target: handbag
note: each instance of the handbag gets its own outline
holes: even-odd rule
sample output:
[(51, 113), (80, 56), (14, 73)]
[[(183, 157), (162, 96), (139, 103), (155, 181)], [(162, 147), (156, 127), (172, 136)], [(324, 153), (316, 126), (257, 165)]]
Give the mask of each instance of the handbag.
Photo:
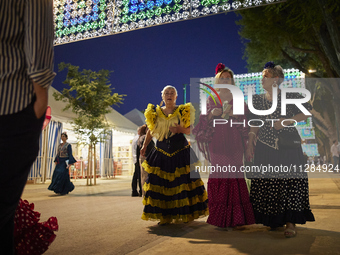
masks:
[[(279, 149), (293, 149), (297, 148), (301, 146), (301, 138), (297, 131), (295, 129), (295, 132), (290, 132), (286, 129), (281, 130), (281, 132), (278, 132), (275, 128), (274, 130), (274, 134), (275, 132), (278, 137), (277, 144)], [(266, 105), (266, 108), (270, 109), (269, 108), (268, 104), (267, 106), (267, 101), (265, 101), (265, 93), (263, 96), (263, 105)], [(273, 117), (274, 116), (270, 115), (270, 118), (273, 119)]]
[(289, 131), (284, 129), (280, 132), (275, 131), (278, 133), (278, 143), (279, 149), (290, 149), (299, 148), (301, 145), (301, 138), (298, 132), (289, 132)]

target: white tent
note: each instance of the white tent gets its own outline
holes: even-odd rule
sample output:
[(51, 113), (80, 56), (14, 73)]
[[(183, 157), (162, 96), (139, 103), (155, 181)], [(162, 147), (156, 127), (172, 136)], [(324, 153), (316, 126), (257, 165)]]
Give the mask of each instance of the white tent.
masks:
[(134, 108), (134, 109), (124, 115), (124, 116), (135, 124), (139, 126), (141, 126), (145, 124), (145, 118), (144, 114), (140, 111), (138, 109)]
[[(57, 121), (70, 123), (76, 116), (70, 109), (65, 111), (63, 111), (67, 103), (65, 102), (60, 101), (56, 101), (53, 96), (53, 93), (60, 93), (55, 88), (51, 87), (49, 90), (49, 106), (51, 107), (52, 113), (52, 119), (50, 120), (55, 120)], [(137, 131), (138, 126), (134, 123), (122, 115), (112, 108), (111, 107), (111, 112), (106, 115), (108, 122), (114, 126), (114, 129), (120, 131), (130, 133), (137, 133), (136, 129)]]
[[(60, 142), (60, 136), (61, 132), (66, 130), (69, 138), (68, 142), (75, 145), (77, 142), (75, 134), (73, 132), (72, 121), (77, 115), (70, 109), (63, 111), (68, 102), (56, 101), (53, 96), (54, 93), (61, 93), (52, 87), (49, 89), (48, 104), (51, 108), (51, 122), (45, 129), (42, 134), (40, 144), (40, 151), (36, 161), (33, 166), (30, 174), (29, 179), (35, 180), (40, 179), (43, 181), (52, 177), (54, 166), (53, 161), (56, 154), (56, 150)], [(99, 145), (100, 165), (101, 167), (100, 172), (102, 176), (107, 174), (109, 172), (113, 172), (113, 160), (117, 161), (121, 161), (118, 149), (124, 148), (125, 151), (131, 151), (128, 155), (124, 154), (124, 158), (125, 170), (129, 170), (132, 171), (132, 165), (131, 142), (134, 136), (136, 135), (138, 126), (126, 118), (115, 110), (111, 108), (111, 112), (106, 115), (106, 119), (112, 126), (112, 131), (108, 142), (104, 144)]]

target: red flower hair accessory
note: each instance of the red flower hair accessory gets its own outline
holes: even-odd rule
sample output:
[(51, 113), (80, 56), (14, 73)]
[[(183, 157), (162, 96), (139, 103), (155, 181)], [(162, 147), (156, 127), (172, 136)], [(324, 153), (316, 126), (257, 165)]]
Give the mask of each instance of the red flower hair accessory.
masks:
[(224, 70), (225, 69), (225, 65), (221, 63), (220, 63), (216, 66), (215, 71), (215, 75)]

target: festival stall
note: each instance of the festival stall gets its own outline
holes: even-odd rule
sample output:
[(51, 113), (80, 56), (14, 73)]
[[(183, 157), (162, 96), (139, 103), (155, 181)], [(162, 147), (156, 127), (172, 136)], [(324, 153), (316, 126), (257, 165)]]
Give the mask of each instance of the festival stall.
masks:
[[(49, 124), (42, 132), (40, 143), (40, 150), (37, 158), (33, 165), (28, 178), (32, 182), (44, 182), (52, 177), (55, 165), (54, 160), (58, 146), (60, 142), (60, 137), (62, 132), (67, 132), (68, 137), (68, 141), (72, 146), (73, 155), (79, 161), (70, 169), (70, 174), (71, 178), (84, 178), (86, 175), (88, 150), (87, 146), (79, 144), (71, 123), (76, 116), (71, 109), (63, 111), (67, 103), (62, 101), (56, 101), (53, 96), (53, 93), (60, 93), (52, 87), (49, 90), (49, 105), (51, 109), (51, 118)], [(112, 126), (105, 143), (99, 143), (96, 148), (97, 154), (97, 164), (96, 175), (102, 177), (110, 177), (115, 175), (119, 169), (118, 174), (131, 174), (133, 170), (131, 147), (132, 138), (136, 135), (138, 126), (113, 109), (112, 108), (110, 113), (106, 114), (106, 119)], [(125, 153), (118, 153), (119, 150), (123, 150)], [(116, 169), (113, 168), (116, 164)]]

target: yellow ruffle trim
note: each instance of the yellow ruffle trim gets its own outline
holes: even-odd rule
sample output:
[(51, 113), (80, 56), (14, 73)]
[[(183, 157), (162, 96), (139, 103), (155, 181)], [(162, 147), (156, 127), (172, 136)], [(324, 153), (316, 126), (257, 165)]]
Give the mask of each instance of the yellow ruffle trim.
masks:
[(190, 127), (191, 124), (192, 126), (195, 120), (195, 110), (191, 103), (185, 103), (187, 104), (183, 105), (180, 106), (181, 110), (182, 119), (184, 123), (184, 128), (186, 128)]
[(167, 120), (168, 120), (179, 115), (179, 110), (180, 110), (182, 105), (181, 105), (175, 109), (175, 110), (171, 115), (170, 113), (167, 117), (162, 110), (161, 106), (157, 105), (156, 110), (157, 115)]
[(154, 129), (157, 116), (159, 116), (167, 120), (172, 118), (179, 114), (179, 110), (181, 113), (181, 118), (184, 124), (184, 128), (190, 127), (194, 122), (195, 120), (195, 109), (192, 105), (191, 103), (187, 103), (184, 105), (179, 105), (179, 107), (173, 113), (166, 116), (165, 115), (161, 109), (159, 105), (157, 105), (157, 109), (153, 104), (148, 104), (147, 108), (145, 111), (144, 115), (146, 118), (146, 123), (151, 132), (152, 131), (155, 130)]
[(171, 153), (168, 153), (161, 149), (157, 147), (155, 147), (156, 150), (160, 152), (169, 157), (171, 157), (177, 154), (177, 153), (190, 147), (190, 145), (186, 145), (185, 147), (174, 152), (170, 154)]
[(204, 186), (203, 180), (199, 179), (194, 182), (190, 183), (187, 184), (187, 183), (182, 184), (176, 187), (170, 188), (166, 188), (162, 186), (144, 183), (143, 188), (144, 191), (146, 192), (150, 190), (157, 193), (168, 196), (172, 196), (180, 193), (185, 190), (188, 191), (190, 191), (196, 189), (197, 187)]
[[(190, 173), (190, 165), (185, 166), (181, 168), (176, 168), (175, 172), (173, 173), (166, 172), (162, 170), (158, 167), (151, 167), (148, 163), (146, 159), (142, 164), (142, 166), (146, 172), (150, 174), (154, 174), (160, 177), (161, 178), (171, 181), (172, 181), (176, 180), (174, 179), (181, 176), (182, 175)], [(195, 162), (197, 163), (192, 164), (194, 167), (198, 165), (200, 165), (200, 161)]]
[(178, 200), (169, 201), (165, 201), (157, 199), (153, 199), (150, 197), (146, 198), (145, 196), (143, 200), (143, 205), (150, 205), (153, 207), (157, 207), (163, 209), (167, 209), (178, 208), (186, 206), (190, 206), (194, 205), (198, 203), (202, 203), (206, 201), (208, 199), (206, 190), (204, 191), (203, 195), (197, 195), (194, 197), (190, 198), (186, 198)]
[(178, 215), (180, 214), (174, 215), (170, 215), (164, 216), (160, 213), (156, 214), (150, 213), (145, 213), (143, 212), (141, 219), (146, 220), (160, 220), (161, 222), (165, 222), (170, 223), (174, 221), (177, 222), (188, 222), (192, 221), (201, 217), (204, 217), (210, 214), (209, 213), (208, 207), (207, 209), (200, 211), (195, 211), (194, 213), (185, 215)]
[(145, 118), (146, 116), (146, 120), (145, 120), (147, 125), (151, 132), (152, 131), (153, 131), (157, 117), (157, 114), (155, 110), (155, 106), (152, 104), (148, 104), (147, 108), (144, 113)]

